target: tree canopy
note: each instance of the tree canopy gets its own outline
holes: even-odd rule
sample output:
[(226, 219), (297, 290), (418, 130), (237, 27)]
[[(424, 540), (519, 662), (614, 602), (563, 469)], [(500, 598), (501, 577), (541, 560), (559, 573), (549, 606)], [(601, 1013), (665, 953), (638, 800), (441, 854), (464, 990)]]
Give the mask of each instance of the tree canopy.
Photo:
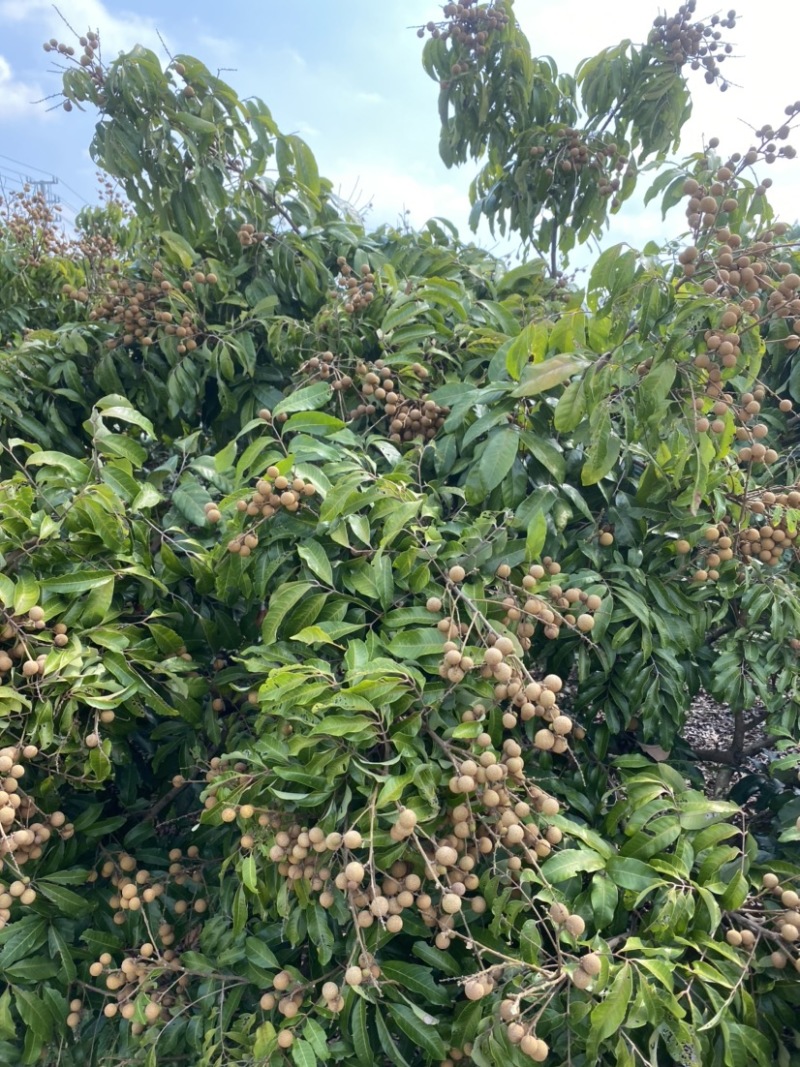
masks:
[[(243, 98), (192, 56), (161, 58), (141, 46), (106, 63), (97, 34), (44, 47), (63, 61), (63, 106), (97, 110), (91, 155), (109, 181), (108, 196), (65, 237), (42, 199), (24, 194), (5, 204), (0, 227), (0, 776), (0, 1064), (409, 1067), (581, 1065), (800, 1065), (798, 713), (800, 709), (797, 402), (800, 398), (800, 232), (772, 215), (763, 169), (792, 151), (800, 100), (730, 155), (713, 139), (680, 163), (672, 159), (690, 111), (692, 70), (701, 72), (697, 92), (724, 90), (735, 12), (698, 21), (692, 0), (652, 25), (643, 44), (625, 40), (566, 73), (533, 53), (508, 1), (460, 2), (421, 29), (424, 69), (439, 83), (440, 155), (449, 166), (474, 164), (473, 215), (521, 241), (522, 263), (512, 268), (435, 219), (418, 231), (369, 226), (334, 194), (302, 138), (281, 133), (263, 101)], [(585, 286), (569, 273), (569, 252), (594, 242), (644, 179), (676, 227), (672, 242), (598, 251)], [(690, 709), (701, 691), (726, 705), (729, 726), (708, 748), (691, 731)]]

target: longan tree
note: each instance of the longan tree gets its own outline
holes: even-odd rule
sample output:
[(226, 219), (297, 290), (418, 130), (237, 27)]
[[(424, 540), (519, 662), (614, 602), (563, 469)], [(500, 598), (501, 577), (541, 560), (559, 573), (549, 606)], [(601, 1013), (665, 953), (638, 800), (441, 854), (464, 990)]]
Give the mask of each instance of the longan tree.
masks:
[[(797, 1020), (800, 920), (796, 743), (800, 710), (797, 426), (800, 271), (797, 231), (773, 218), (761, 167), (788, 158), (800, 103), (726, 155), (715, 140), (680, 164), (671, 158), (690, 110), (692, 70), (723, 91), (736, 13), (698, 21), (692, 1), (654, 23), (644, 43), (621, 42), (566, 74), (532, 54), (509, 1), (453, 4), (420, 30), (425, 68), (439, 84), (440, 152), (448, 166), (477, 162), (472, 214), (521, 239), (524, 260), (512, 269), (436, 221), (417, 232), (367, 226), (334, 196), (304, 141), (279, 131), (263, 101), (242, 98), (189, 55), (162, 61), (143, 47), (105, 63), (97, 33), (44, 47), (63, 68), (64, 109), (97, 109), (92, 159), (127, 198), (82, 215), (75, 239), (64, 238), (46, 206), (23, 195), (0, 220), (0, 331), (0, 711), (0, 1065), (407, 1066), (800, 1064)], [(686, 209), (666, 247), (605, 248), (582, 286), (569, 272), (569, 251), (599, 236), (638, 186), (645, 169), (661, 168), (644, 199)], [(700, 750), (686, 721), (701, 690), (729, 708), (729, 730)]]

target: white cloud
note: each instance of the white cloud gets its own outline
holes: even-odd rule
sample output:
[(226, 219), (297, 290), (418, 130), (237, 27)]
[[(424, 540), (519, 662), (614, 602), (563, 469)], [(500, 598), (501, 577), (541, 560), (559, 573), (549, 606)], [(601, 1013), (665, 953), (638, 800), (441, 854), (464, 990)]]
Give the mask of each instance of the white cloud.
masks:
[(367, 92), (361, 91), (356, 94), (355, 99), (359, 102), (371, 104), (378, 104), (385, 103), (385, 97), (376, 92)]
[[(100, 33), (103, 50), (107, 58), (140, 43), (161, 52), (162, 48), (158, 38), (158, 28), (154, 19), (141, 17), (132, 11), (121, 11), (115, 15), (102, 0), (70, 0), (64, 11), (64, 17), (79, 36), (89, 28)], [(0, 17), (15, 22), (35, 22), (43, 39), (53, 36), (70, 44), (70, 31), (49, 0), (0, 0)]]
[(368, 219), (371, 224), (389, 223), (396, 226), (404, 213), (413, 227), (420, 227), (431, 217), (444, 216), (454, 223), (463, 237), (467, 238), (469, 234), (467, 222), (469, 207), (464, 189), (453, 183), (418, 177), (403, 172), (400, 167), (366, 162), (362, 163), (352, 159), (341, 165), (326, 168), (326, 172), (343, 198), (363, 209), (366, 204), (370, 205)]
[(47, 110), (38, 102), (45, 94), (40, 86), (15, 79), (10, 63), (0, 54), (0, 121), (40, 118), (47, 116)]

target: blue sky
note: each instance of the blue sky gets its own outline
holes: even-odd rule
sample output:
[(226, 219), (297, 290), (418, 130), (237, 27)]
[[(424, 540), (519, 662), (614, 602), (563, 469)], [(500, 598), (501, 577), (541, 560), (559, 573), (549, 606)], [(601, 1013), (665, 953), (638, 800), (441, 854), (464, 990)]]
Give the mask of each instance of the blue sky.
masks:
[[(372, 202), (370, 220), (396, 222), (405, 209), (414, 225), (433, 215), (446, 215), (465, 233), (471, 168), (448, 172), (438, 160), (437, 86), (423, 73), (415, 27), (441, 12), (432, 0), (389, 0), (335, 5), (317, 0), (226, 0), (137, 0), (135, 6), (118, 0), (61, 0), (60, 9), (77, 31), (100, 29), (106, 59), (140, 41), (164, 54), (156, 32), (160, 31), (172, 51), (195, 54), (211, 68), (235, 68), (221, 73), (243, 96), (258, 95), (266, 101), (282, 129), (302, 135), (314, 150), (322, 170), (345, 196), (361, 206)], [(51, 111), (32, 102), (57, 90), (58, 81), (41, 46), (51, 35), (66, 40), (68, 32), (48, 0), (0, 0), (0, 176), (12, 185), (35, 167), (59, 175), (66, 211), (94, 197), (95, 171), (87, 151), (93, 125), (89, 116)], [(800, 97), (800, 76), (794, 63), (775, 63), (775, 26), (780, 26), (782, 39), (797, 41), (800, 13), (795, 0), (772, 0), (765, 19), (763, 0), (744, 0), (736, 6), (743, 16), (733, 36), (740, 56), (729, 68), (739, 84), (723, 95), (697, 78), (695, 113), (684, 143), (687, 152), (698, 147), (702, 136), (721, 135), (724, 150), (747, 149), (750, 137), (746, 124), (777, 123), (785, 103)], [(516, 0), (516, 13), (538, 53), (554, 55), (562, 68), (572, 69), (581, 58), (626, 36), (642, 39), (659, 7), (648, 0), (614, 0), (614, 4), (599, 4), (594, 0)], [(776, 204), (788, 220), (800, 216), (800, 161), (772, 168)], [(633, 203), (615, 222), (609, 239), (639, 242), (643, 231), (642, 207)]]

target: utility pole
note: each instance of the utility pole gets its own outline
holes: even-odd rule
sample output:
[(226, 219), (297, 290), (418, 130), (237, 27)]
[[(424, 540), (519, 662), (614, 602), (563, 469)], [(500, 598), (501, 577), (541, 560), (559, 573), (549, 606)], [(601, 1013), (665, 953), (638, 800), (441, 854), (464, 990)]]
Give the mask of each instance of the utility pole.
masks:
[(26, 183), (33, 189), (41, 195), (47, 205), (53, 206), (60, 203), (60, 198), (57, 193), (52, 191), (52, 187), (58, 185), (58, 178), (54, 177), (48, 180), (44, 179), (35, 179), (30, 177), (26, 177)]

